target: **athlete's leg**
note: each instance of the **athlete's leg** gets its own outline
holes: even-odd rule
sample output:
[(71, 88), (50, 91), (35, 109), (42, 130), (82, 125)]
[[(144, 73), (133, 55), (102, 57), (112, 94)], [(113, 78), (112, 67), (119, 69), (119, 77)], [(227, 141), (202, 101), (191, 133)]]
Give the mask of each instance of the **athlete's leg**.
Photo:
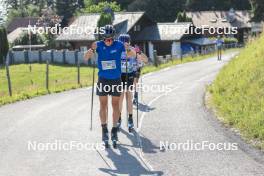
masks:
[(122, 112), (123, 104), (124, 96), (124, 92), (122, 92), (120, 96), (119, 105), (120, 115)]
[(99, 96), (100, 106), (100, 113), (99, 111), (101, 123), (102, 125), (107, 124), (107, 112), (108, 100), (108, 96)]
[(118, 123), (120, 113), (119, 106), (120, 96), (112, 96), (112, 102), (113, 116), (113, 127), (116, 127), (117, 125), (117, 121)]
[(127, 91), (126, 94), (126, 99), (128, 106), (128, 112), (129, 114), (133, 114), (133, 107), (132, 96), (132, 92), (131, 91)]

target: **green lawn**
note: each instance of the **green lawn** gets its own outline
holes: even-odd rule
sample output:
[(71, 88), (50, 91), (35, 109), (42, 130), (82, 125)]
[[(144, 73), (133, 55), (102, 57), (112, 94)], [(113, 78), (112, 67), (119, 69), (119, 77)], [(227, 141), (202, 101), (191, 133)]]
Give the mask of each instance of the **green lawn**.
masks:
[(90, 67), (81, 67), (80, 72), (80, 79), (81, 83), (79, 86), (77, 83), (77, 67), (71, 66), (66, 66), (50, 65), (49, 70), (49, 93), (46, 89), (46, 64), (32, 64), (32, 70), (30, 73), (29, 65), (22, 64), (20, 65), (16, 65), (10, 66), (10, 74), (12, 85), (13, 95), (11, 98), (8, 94), (8, 89), (6, 76), (6, 72), (4, 68), (1, 68), (0, 71), (0, 105), (10, 103), (15, 101), (22, 100), (37, 96), (55, 92), (59, 92), (71, 89), (79, 88), (84, 86), (88, 86), (92, 84), (92, 73), (93, 69)]
[(246, 48), (242, 51), (238, 57), (234, 59), (227, 65), (223, 68), (215, 81), (209, 88), (211, 95), (211, 104), (215, 107), (219, 117), (227, 124), (240, 130), (240, 133), (248, 140), (258, 147), (264, 149), (264, 35), (262, 37), (253, 42), (249, 43)]
[[(46, 78), (45, 74), (46, 70), (46, 64), (32, 64), (32, 69), (30, 73), (29, 65), (25, 64), (21, 64), (19, 65), (14, 65), (10, 66), (10, 72), (12, 85), (13, 95), (12, 97), (9, 96), (8, 91), (8, 86), (6, 76), (6, 72), (5, 68), (0, 68), (0, 105), (11, 103), (19, 100), (23, 100), (38, 96), (43, 95), (50, 93), (58, 92), (92, 85), (92, 67), (82, 66), (81, 69), (81, 83), (79, 86), (77, 83), (77, 70), (76, 66), (50, 65), (49, 92), (46, 89)], [(182, 62), (178, 59), (162, 64), (158, 67), (152, 66), (148, 66), (144, 67), (142, 73), (145, 74), (150, 72), (157, 71), (166, 67), (183, 63), (201, 60), (209, 57), (215, 54), (205, 55), (196, 57), (192, 57), (184, 58)], [(97, 69), (96, 71), (96, 77), (97, 75)]]

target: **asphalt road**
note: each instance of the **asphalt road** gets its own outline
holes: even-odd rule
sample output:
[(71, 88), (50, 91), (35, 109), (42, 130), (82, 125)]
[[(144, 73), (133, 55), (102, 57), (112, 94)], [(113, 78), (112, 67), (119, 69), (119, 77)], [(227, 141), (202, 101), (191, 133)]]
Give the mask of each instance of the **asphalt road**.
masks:
[[(144, 92), (140, 95), (139, 118), (137, 132), (129, 135), (125, 123), (125, 118), (123, 118), (122, 130), (119, 134), (120, 144), (117, 150), (112, 148), (104, 150), (101, 143), (101, 130), (98, 115), (98, 97), (95, 98), (94, 111), (93, 131), (89, 131), (90, 123), (90, 110), (91, 88), (80, 89), (39, 97), (33, 99), (4, 106), (0, 108), (0, 176), (74, 176), (129, 175), (133, 176), (142, 175), (213, 176), (264, 176), (264, 155), (246, 144), (235, 134), (221, 125), (212, 114), (204, 107), (204, 96), (206, 87), (215, 77), (218, 72), (236, 53), (231, 53), (224, 56), (221, 62), (213, 58), (197, 62), (180, 65), (144, 76), (142, 80), (144, 86), (152, 85), (169, 86), (169, 91)], [(211, 148), (205, 145), (203, 149), (191, 146), (202, 144), (210, 144)], [(213, 147), (219, 144), (227, 147), (221, 150)], [(109, 110), (109, 129), (111, 126), (111, 110)], [(160, 147), (167, 142), (170, 147)]]

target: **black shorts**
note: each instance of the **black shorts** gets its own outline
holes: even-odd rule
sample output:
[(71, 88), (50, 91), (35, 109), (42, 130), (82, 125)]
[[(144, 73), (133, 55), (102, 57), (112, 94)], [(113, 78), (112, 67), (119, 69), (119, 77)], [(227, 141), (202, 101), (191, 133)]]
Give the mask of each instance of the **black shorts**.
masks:
[(141, 68), (137, 68), (139, 69), (135, 72), (135, 76), (133, 77), (138, 78), (139, 78), (141, 74)]
[(122, 88), (121, 79), (117, 79), (111, 80), (112, 79), (99, 78), (97, 83), (96, 94), (99, 96), (108, 96), (106, 95), (115, 96), (120, 96), (122, 91)]
[(121, 76), (122, 84), (124, 89), (125, 89), (127, 85), (130, 90), (131, 88), (129, 87), (133, 86), (134, 82), (134, 73), (132, 73), (126, 74), (124, 72)]

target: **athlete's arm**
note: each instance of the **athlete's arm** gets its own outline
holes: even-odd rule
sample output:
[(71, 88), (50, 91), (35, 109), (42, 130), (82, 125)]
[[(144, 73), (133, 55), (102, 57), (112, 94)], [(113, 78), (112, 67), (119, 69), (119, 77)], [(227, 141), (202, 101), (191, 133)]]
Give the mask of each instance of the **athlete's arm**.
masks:
[(84, 56), (84, 60), (86, 61), (92, 58), (96, 50), (97, 46), (96, 42), (93, 42), (90, 49), (86, 52)]
[(135, 49), (131, 47), (128, 43), (124, 43), (125, 48), (127, 57), (136, 57), (136, 53)]
[(143, 53), (137, 53), (137, 59), (139, 59), (139, 60), (144, 62), (145, 64), (148, 63), (148, 57)]
[(148, 61), (148, 58), (145, 54), (141, 52), (140, 48), (137, 46), (136, 45), (135, 50), (137, 55), (137, 59), (145, 63), (145, 65)]

